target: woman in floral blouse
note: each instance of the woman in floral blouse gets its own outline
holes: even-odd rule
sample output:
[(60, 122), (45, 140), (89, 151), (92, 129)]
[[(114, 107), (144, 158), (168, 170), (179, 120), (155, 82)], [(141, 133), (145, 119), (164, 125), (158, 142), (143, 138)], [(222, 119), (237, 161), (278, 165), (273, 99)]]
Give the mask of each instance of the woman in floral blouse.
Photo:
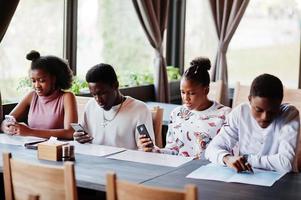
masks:
[(222, 105), (217, 102), (208, 99), (210, 79), (208, 71), (211, 68), (210, 59), (201, 57), (195, 59), (190, 63), (190, 67), (186, 70), (182, 78), (180, 88), (183, 105), (178, 107), (173, 110), (170, 116), (170, 122), (167, 134), (165, 148), (161, 149), (152, 145), (152, 141), (145, 136), (144, 135), (140, 136), (140, 147), (146, 152), (154, 152), (177, 155), (199, 158), (203, 157), (204, 151), (211, 140), (219, 131), (225, 120), (225, 115), (230, 112), (230, 108)]

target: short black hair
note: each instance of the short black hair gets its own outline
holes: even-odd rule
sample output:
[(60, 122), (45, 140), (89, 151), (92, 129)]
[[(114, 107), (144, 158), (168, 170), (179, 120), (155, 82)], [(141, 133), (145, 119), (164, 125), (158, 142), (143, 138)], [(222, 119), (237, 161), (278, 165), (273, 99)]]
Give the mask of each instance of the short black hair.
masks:
[(249, 95), (253, 97), (264, 97), (272, 99), (278, 99), (282, 101), (283, 97), (283, 86), (281, 80), (277, 77), (270, 74), (263, 74), (258, 76), (253, 80), (253, 81), (251, 85), (250, 92), (250, 94)]
[(27, 60), (32, 60), (30, 69), (33, 70), (37, 69), (41, 69), (52, 76), (56, 77), (56, 86), (55, 84), (56, 89), (68, 89), (71, 87), (73, 79), (73, 74), (67, 61), (64, 60), (58, 57), (50, 55), (48, 56), (40, 56), (40, 52), (33, 50), (27, 54), (26, 57)]
[(101, 63), (94, 66), (90, 69), (88, 71), (86, 75), (86, 81), (92, 83), (101, 82), (109, 85), (112, 86), (117, 82), (118, 84), (117, 77), (117, 76), (114, 69), (111, 65), (103, 63)]
[(204, 86), (209, 86), (210, 82), (210, 76), (208, 70), (210, 70), (211, 66), (211, 63), (209, 59), (204, 57), (197, 57), (190, 62), (190, 67), (184, 72), (183, 77), (187, 80), (191, 80), (196, 82)]

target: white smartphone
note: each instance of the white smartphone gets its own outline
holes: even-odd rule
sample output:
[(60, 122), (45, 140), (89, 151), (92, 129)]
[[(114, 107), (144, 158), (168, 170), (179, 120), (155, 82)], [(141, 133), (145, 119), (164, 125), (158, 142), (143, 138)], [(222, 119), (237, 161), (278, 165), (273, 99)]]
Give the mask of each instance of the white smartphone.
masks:
[(84, 128), (79, 124), (77, 123), (70, 123), (71, 127), (77, 132), (85, 132)]
[(12, 123), (16, 123), (16, 120), (14, 116), (10, 115), (5, 115), (5, 120), (8, 122)]

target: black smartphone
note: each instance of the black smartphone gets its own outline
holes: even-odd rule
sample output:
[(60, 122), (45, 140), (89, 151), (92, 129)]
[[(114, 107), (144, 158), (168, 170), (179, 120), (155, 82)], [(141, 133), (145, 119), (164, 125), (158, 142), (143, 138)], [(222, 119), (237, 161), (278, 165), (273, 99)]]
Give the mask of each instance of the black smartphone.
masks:
[(44, 140), (37, 141), (31, 142), (29, 142), (24, 144), (25, 148), (30, 149), (32, 149), (37, 150), (38, 146), (38, 144), (44, 142), (48, 140), (46, 139)]
[[(146, 124), (142, 124), (142, 125), (137, 126), (137, 129), (140, 135), (146, 135), (146, 137), (150, 139), (152, 142), (152, 140), (149, 134), (145, 125)], [(149, 145), (147, 146), (149, 147), (153, 147), (154, 146), (153, 142)]]
[(86, 133), (84, 129), (80, 124), (76, 123), (70, 123), (71, 127), (77, 132), (85, 132)]

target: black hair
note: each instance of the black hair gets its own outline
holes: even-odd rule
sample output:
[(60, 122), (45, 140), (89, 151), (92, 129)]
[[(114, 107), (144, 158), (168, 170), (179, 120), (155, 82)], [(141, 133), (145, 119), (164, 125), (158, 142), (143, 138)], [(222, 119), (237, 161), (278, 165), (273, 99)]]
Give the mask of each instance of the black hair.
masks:
[(283, 86), (281, 80), (275, 76), (268, 74), (263, 74), (258, 76), (253, 80), (253, 81), (251, 85), (250, 92), (250, 94), (249, 95), (253, 97), (264, 97), (272, 99), (278, 99), (282, 101), (283, 97)]
[(117, 78), (117, 76), (114, 69), (111, 65), (102, 63), (101, 63), (94, 66), (90, 69), (88, 71), (86, 75), (86, 81), (92, 83), (101, 82), (109, 85), (112, 86), (116, 83), (118, 83)]
[(204, 86), (209, 86), (210, 82), (210, 76), (208, 70), (210, 70), (211, 66), (210, 60), (208, 58), (202, 57), (197, 57), (190, 62), (190, 67), (184, 72), (183, 77), (187, 80), (191, 80), (196, 82)]
[(68, 89), (71, 87), (73, 78), (73, 74), (67, 61), (64, 60), (58, 57), (49, 55), (50, 56), (40, 56), (40, 53), (34, 50), (33, 50), (27, 54), (26, 57), (27, 60), (31, 60), (31, 70), (41, 69), (52, 76), (56, 77), (56, 81), (55, 88), (58, 89)]

